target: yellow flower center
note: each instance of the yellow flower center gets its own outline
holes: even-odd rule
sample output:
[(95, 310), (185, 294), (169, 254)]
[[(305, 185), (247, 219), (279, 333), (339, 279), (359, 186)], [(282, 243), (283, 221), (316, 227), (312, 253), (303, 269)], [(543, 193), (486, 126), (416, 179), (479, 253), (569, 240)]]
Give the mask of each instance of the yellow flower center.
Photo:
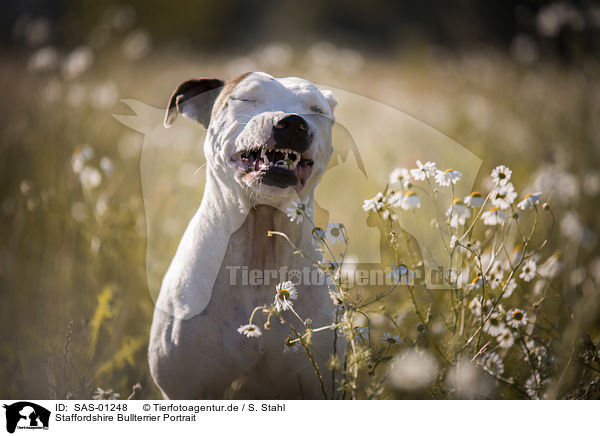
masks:
[(278, 293), (278, 298), (281, 300), (287, 300), (290, 298), (290, 294), (289, 290), (285, 289), (281, 289)]
[(481, 193), (477, 192), (473, 192), (469, 195), (473, 198), (482, 197)]
[(517, 321), (522, 321), (523, 319), (523, 313), (519, 311), (515, 311), (514, 313), (513, 311), (513, 319), (515, 319)]
[(447, 169), (444, 171), (444, 174), (447, 174), (453, 171), (453, 169), (451, 168)]

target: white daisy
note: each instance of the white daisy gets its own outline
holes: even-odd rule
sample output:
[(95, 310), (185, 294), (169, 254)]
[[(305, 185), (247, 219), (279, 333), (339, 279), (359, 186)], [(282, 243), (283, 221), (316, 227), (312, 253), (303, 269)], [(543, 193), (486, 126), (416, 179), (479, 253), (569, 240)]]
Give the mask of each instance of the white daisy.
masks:
[(420, 200), (417, 194), (413, 191), (407, 191), (404, 196), (404, 198), (402, 204), (402, 208), (406, 210), (409, 210), (415, 208), (420, 208), (421, 204)]
[(80, 171), (79, 175), (79, 179), (84, 189), (89, 190), (96, 188), (101, 184), (102, 180), (102, 174), (96, 168), (88, 166), (84, 166), (82, 170)]
[(534, 205), (538, 204), (541, 197), (542, 192), (534, 192), (536, 193), (531, 193), (526, 196), (525, 197), (522, 201), (517, 204), (517, 207), (523, 210), (529, 209), (533, 209)]
[(506, 329), (506, 326), (499, 315), (496, 313), (492, 313), (484, 324), (483, 331), (494, 337), (501, 335)]
[(560, 252), (556, 252), (547, 259), (544, 263), (540, 265), (537, 271), (539, 275), (545, 278), (549, 279), (555, 277), (559, 273), (562, 268), (562, 262), (560, 258)]
[(491, 199), (493, 205), (502, 209), (506, 209), (509, 208), (516, 198), (518, 193), (514, 190), (514, 186), (510, 182), (506, 182), (508, 183), (498, 186), (492, 190)]
[(326, 235), (326, 231), (319, 227), (315, 227), (312, 231), (313, 240), (318, 243), (319, 243), (324, 240)]
[(478, 208), (482, 206), (483, 206), (485, 200), (481, 193), (477, 191), (473, 192), (469, 195), (465, 197), (464, 201), (466, 205), (472, 208)]
[(475, 297), (469, 302), (468, 307), (471, 310), (472, 314), (476, 317), (480, 317), (481, 315), (481, 302), (479, 297)]
[(504, 289), (503, 298), (510, 298), (517, 286), (516, 280), (512, 279), (507, 283), (503, 281), (502, 286)]
[(525, 313), (520, 309), (516, 308), (509, 311), (506, 316), (506, 320), (508, 325), (513, 328), (517, 328), (521, 326), (527, 325), (527, 317)]
[(531, 399), (540, 399), (540, 392), (546, 383), (542, 381), (538, 373), (534, 372), (525, 382), (525, 386), (527, 393)]
[(312, 215), (312, 208), (308, 207), (309, 200), (307, 197), (303, 202), (299, 197), (296, 202), (296, 200), (291, 201), (290, 206), (286, 209), (286, 213), (292, 223), (293, 222), (302, 223), (305, 217)]
[(258, 337), (262, 335), (262, 333), (259, 327), (253, 324), (246, 324), (248, 325), (243, 325), (241, 326), (237, 329), (238, 333), (242, 334), (248, 337)]
[(415, 180), (424, 180), (430, 177), (434, 177), (436, 173), (436, 163), (429, 161), (424, 164), (418, 159), (416, 162), (418, 168), (410, 170), (411, 174)]
[(465, 224), (465, 220), (471, 216), (470, 211), (465, 204), (461, 199), (457, 198), (453, 202), (452, 206), (446, 211), (446, 215), (450, 220), (450, 226), (455, 228), (459, 226)]
[(450, 168), (445, 170), (446, 171), (437, 170), (435, 177), (435, 181), (441, 186), (449, 186), (450, 184), (454, 184), (461, 179), (462, 173), (458, 171), (454, 170)]
[(482, 358), (481, 362), (484, 368), (491, 372), (495, 374), (500, 375), (504, 373), (504, 364), (500, 356), (496, 352), (492, 352), (487, 354)]
[(409, 170), (405, 168), (395, 168), (390, 175), (389, 181), (392, 185), (396, 184), (401, 185), (404, 189), (409, 187), (411, 178)]
[(275, 301), (274, 303), (277, 310), (280, 311), (284, 311), (289, 309), (293, 307), (294, 302), (297, 298), (298, 294), (297, 290), (294, 284), (290, 281), (285, 281), (287, 282), (280, 283), (276, 286)]
[(114, 390), (113, 389), (103, 390), (103, 389), (99, 387), (98, 386), (96, 390), (92, 395), (92, 399), (97, 400), (116, 400), (120, 399), (120, 393), (114, 392)]
[(521, 272), (519, 276), (520, 278), (526, 282), (529, 282), (535, 277), (537, 268), (536, 262), (532, 259), (528, 259), (525, 263), (521, 268)]
[(488, 275), (486, 276), (490, 285), (491, 289), (495, 289), (501, 286), (504, 275), (504, 273), (501, 268), (499, 264), (496, 264), (490, 271)]
[(503, 224), (506, 219), (506, 214), (501, 210), (497, 207), (492, 207), (489, 211), (483, 212), (481, 216), (483, 220), (484, 224), (492, 226), (497, 225)]
[(386, 206), (385, 201), (383, 194), (380, 191), (376, 196), (371, 199), (364, 200), (362, 208), (366, 211), (370, 211), (377, 212), (384, 210)]
[(327, 241), (333, 243), (340, 242), (344, 242), (345, 239), (344, 234), (344, 225), (341, 223), (330, 223), (325, 233), (325, 237)]
[(392, 192), (389, 197), (388, 200), (388, 204), (392, 207), (402, 207), (402, 205), (404, 198), (404, 194), (401, 192)]
[(384, 332), (384, 335), (380, 340), (387, 343), (387, 344), (392, 345), (401, 344), (402, 340), (399, 335), (395, 336), (388, 332)]
[(472, 291), (476, 290), (481, 289), (482, 285), (483, 285), (482, 276), (478, 274), (478, 275), (474, 277), (470, 284), (469, 283), (466, 287), (467, 291)]
[(493, 180), (496, 185), (502, 185), (507, 184), (511, 177), (512, 172), (509, 168), (503, 165), (499, 165), (492, 171), (491, 175)]
[(505, 330), (503, 333), (496, 337), (499, 346), (502, 348), (508, 349), (509, 348), (513, 345), (515, 341), (515, 337), (513, 333), (509, 330)]

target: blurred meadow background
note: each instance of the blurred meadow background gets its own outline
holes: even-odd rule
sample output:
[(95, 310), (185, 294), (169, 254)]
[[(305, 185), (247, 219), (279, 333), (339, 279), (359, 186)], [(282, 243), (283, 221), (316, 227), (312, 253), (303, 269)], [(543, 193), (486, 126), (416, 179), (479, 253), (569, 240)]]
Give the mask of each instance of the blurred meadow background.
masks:
[[(556, 332), (544, 346), (558, 355), (555, 365), (561, 377), (557, 398), (600, 398), (600, 251), (597, 245), (600, 186), (600, 5), (586, 1), (444, 2), (440, 0), (410, 4), (380, 0), (368, 2), (187, 1), (175, 3), (153, 1), (9, 1), (3, 3), (0, 31), (0, 392), (2, 398), (72, 398), (111, 397), (159, 398), (147, 367), (146, 350), (153, 309), (152, 289), (159, 281), (202, 192), (202, 129), (182, 119), (170, 131), (159, 134), (164, 154), (143, 156), (145, 116), (155, 125), (173, 89), (186, 78), (209, 76), (225, 79), (246, 71), (264, 71), (276, 76), (300, 76), (318, 84), (369, 98), (420, 120), (426, 130), (439, 131), (482, 160), (473, 176), (475, 187), (488, 188), (490, 170), (500, 163), (511, 167), (514, 184), (543, 191), (545, 200), (552, 204), (556, 223), (543, 258), (560, 251), (563, 268), (553, 283), (552, 322)], [(353, 167), (335, 174), (342, 186), (330, 183), (323, 195), (336, 196), (340, 188), (349, 193), (355, 207), (384, 189), (389, 173), (398, 166), (414, 167), (415, 159), (429, 159), (404, 140), (379, 140), (387, 135), (367, 122), (360, 134), (373, 137), (362, 156), (380, 171), (369, 175), (369, 186)], [(484, 397), (527, 398), (526, 394), (497, 381)], [(341, 98), (339, 109), (357, 124), (364, 124), (364, 106), (344, 106)], [(350, 227), (365, 227), (367, 213), (335, 218)], [(350, 234), (361, 244), (369, 244), (379, 233)], [(518, 379), (522, 362), (506, 360)], [(452, 159), (452, 149), (436, 160)], [(113, 113), (132, 117), (118, 122)], [(156, 262), (146, 252), (161, 252)], [(437, 389), (434, 398), (449, 397)]]

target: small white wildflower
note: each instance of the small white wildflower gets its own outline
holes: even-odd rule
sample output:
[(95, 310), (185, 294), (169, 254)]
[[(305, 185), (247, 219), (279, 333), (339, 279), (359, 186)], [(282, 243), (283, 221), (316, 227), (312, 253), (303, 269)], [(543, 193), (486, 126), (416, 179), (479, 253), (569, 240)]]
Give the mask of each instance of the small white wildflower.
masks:
[(253, 324), (247, 324), (240, 326), (237, 330), (237, 332), (246, 336), (247, 337), (258, 337), (262, 335), (262, 333), (260, 329), (257, 325)]
[(97, 187), (101, 184), (102, 178), (100, 171), (93, 167), (88, 166), (84, 166), (81, 170), (79, 174), (79, 178), (80, 182), (84, 189), (89, 190), (93, 189)]
[(112, 161), (109, 157), (105, 156), (101, 158), (99, 163), (100, 167), (104, 173), (108, 176), (111, 176), (114, 172), (114, 165)]
[(473, 278), (473, 280), (466, 287), (467, 292), (468, 291), (472, 291), (476, 290), (481, 289), (481, 288), (483, 284), (482, 275), (478, 275)]
[(483, 206), (485, 200), (481, 193), (479, 192), (474, 191), (469, 195), (464, 198), (464, 203), (468, 206), (472, 208), (478, 208), (482, 206)]
[(388, 332), (384, 332), (384, 335), (380, 340), (387, 343), (387, 344), (392, 345), (401, 344), (402, 340), (399, 335), (395, 336)]
[(521, 268), (521, 272), (519, 276), (520, 278), (526, 282), (530, 282), (535, 276), (536, 274), (537, 266), (535, 260), (529, 258)]
[(508, 325), (513, 328), (517, 328), (521, 326), (527, 325), (527, 317), (525, 313), (520, 309), (516, 308), (509, 311), (506, 316), (506, 320)]
[(493, 169), (491, 175), (493, 180), (496, 185), (502, 185), (507, 184), (511, 177), (512, 172), (509, 168), (503, 165), (500, 165)]
[(516, 198), (517, 194), (512, 183), (508, 182), (493, 189), (491, 196), (491, 201), (493, 205), (502, 209), (506, 209), (509, 208)]
[(437, 170), (435, 177), (435, 181), (441, 186), (448, 186), (451, 184), (455, 184), (462, 178), (462, 173), (458, 171), (451, 169), (446, 169), (445, 171)]
[(562, 268), (562, 262), (560, 259), (560, 253), (556, 252), (551, 256), (542, 264), (541, 264), (537, 270), (538, 274), (543, 277), (548, 279), (553, 278), (559, 273)]
[(280, 283), (276, 286), (275, 301), (274, 303), (277, 310), (280, 311), (284, 311), (289, 309), (293, 307), (294, 301), (297, 298), (298, 294), (297, 290), (294, 284), (290, 281), (285, 281), (287, 282)]
[(501, 335), (506, 329), (506, 326), (497, 313), (492, 313), (484, 324), (483, 331), (494, 337)]
[(418, 168), (410, 170), (411, 174), (415, 180), (424, 180), (430, 177), (434, 177), (436, 173), (436, 163), (429, 161), (424, 164), (419, 160), (416, 161), (417, 167)]
[(392, 192), (387, 201), (390, 207), (402, 207), (403, 202), (404, 198), (404, 194), (401, 192)]
[(390, 367), (389, 381), (395, 387), (401, 389), (410, 391), (425, 388), (433, 382), (436, 374), (438, 365), (434, 357), (429, 353), (425, 351), (418, 351), (414, 350), (408, 350), (395, 357)]
[(517, 207), (523, 210), (530, 209), (532, 209), (535, 205), (539, 203), (541, 196), (541, 192), (534, 192), (536, 193), (531, 193), (526, 196), (525, 196), (523, 200), (517, 204)]
[(505, 330), (503, 333), (496, 337), (498, 344), (501, 348), (507, 349), (514, 345), (515, 339), (515, 337), (513, 333), (509, 330)]
[(497, 207), (492, 207), (489, 211), (483, 212), (481, 216), (485, 225), (491, 225), (489, 226), (499, 225), (504, 223), (506, 219), (506, 214), (501, 210)]
[(450, 226), (454, 228), (458, 227), (460, 225), (464, 225), (467, 218), (469, 218), (471, 215), (470, 211), (465, 204), (461, 199), (457, 198), (453, 202), (452, 206), (446, 211), (446, 215), (450, 220)]
[(298, 224), (302, 223), (305, 217), (312, 215), (312, 209), (308, 205), (309, 200), (307, 197), (304, 201), (299, 198), (296, 200), (291, 201), (290, 206), (286, 209), (286, 213), (289, 218), (291, 222), (297, 222)]
[(404, 199), (402, 203), (402, 208), (406, 210), (409, 210), (415, 208), (420, 208), (421, 204), (420, 200), (417, 194), (413, 191), (407, 191), (404, 196)]
[(487, 276), (487, 279), (492, 289), (495, 289), (501, 286), (504, 275), (504, 273), (498, 264), (492, 268)]
[(492, 352), (485, 355), (482, 359), (482, 364), (484, 368), (493, 373), (501, 376), (504, 372), (504, 364), (500, 356), (496, 352)]
[(516, 280), (512, 279), (507, 283), (503, 281), (502, 286), (504, 289), (503, 298), (510, 298), (517, 286)]
[(396, 168), (391, 172), (389, 180), (390, 184), (396, 184), (400, 185), (404, 188), (408, 188), (411, 178), (409, 170), (405, 168)]
[(481, 302), (479, 298), (475, 297), (469, 302), (468, 307), (471, 311), (474, 316), (476, 317), (480, 317), (481, 315)]
[(581, 221), (576, 212), (572, 211), (567, 211), (564, 215), (561, 221), (560, 225), (561, 233), (571, 240), (574, 241), (578, 241), (582, 240), (585, 234), (585, 228)]
[(313, 240), (318, 244), (325, 239), (326, 233), (326, 231), (319, 227), (315, 227), (312, 231)]
[(340, 242), (344, 242), (345, 239), (344, 234), (344, 225), (341, 223), (330, 223), (325, 233), (325, 239), (329, 242), (333, 243)]
[(385, 205), (383, 193), (379, 192), (376, 196), (371, 199), (364, 200), (362, 208), (366, 211), (370, 211), (377, 212), (384, 210), (386, 205)]
[(103, 390), (102, 388), (98, 387), (92, 396), (92, 399), (97, 400), (118, 400), (120, 397), (120, 393), (114, 392), (114, 390), (113, 389)]

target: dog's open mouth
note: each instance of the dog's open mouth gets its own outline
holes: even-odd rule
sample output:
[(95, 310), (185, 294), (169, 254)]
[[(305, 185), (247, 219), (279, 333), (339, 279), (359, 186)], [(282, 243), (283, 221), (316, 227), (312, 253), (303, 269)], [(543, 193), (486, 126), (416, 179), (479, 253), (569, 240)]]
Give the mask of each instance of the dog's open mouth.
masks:
[(232, 159), (241, 170), (255, 177), (262, 183), (282, 188), (296, 185), (299, 183), (303, 185), (310, 174), (314, 163), (313, 160), (292, 149), (283, 149), (261, 148), (259, 149), (249, 150), (236, 153)]

